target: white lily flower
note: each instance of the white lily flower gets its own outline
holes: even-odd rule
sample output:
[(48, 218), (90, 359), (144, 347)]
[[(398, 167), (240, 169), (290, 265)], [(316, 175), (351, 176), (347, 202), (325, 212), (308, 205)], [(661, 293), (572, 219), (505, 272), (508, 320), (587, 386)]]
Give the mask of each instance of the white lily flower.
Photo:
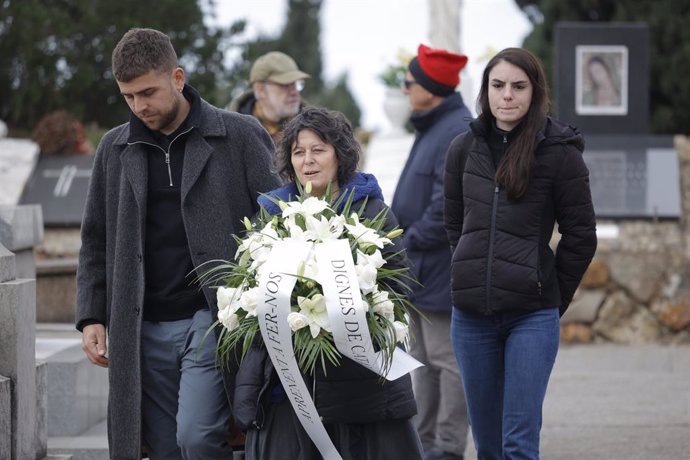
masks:
[(295, 214), (300, 214), (306, 217), (320, 213), (329, 207), (328, 202), (324, 200), (314, 197), (309, 197), (302, 202), (296, 201), (287, 202), (287, 207), (283, 210), (282, 217), (286, 218)]
[(274, 240), (274, 241), (279, 239), (277, 232), (274, 228), (272, 224), (272, 222), (270, 222), (266, 224), (266, 225), (261, 231), (260, 233), (264, 240), (267, 239)]
[(332, 237), (336, 239), (340, 238), (344, 231), (346, 220), (344, 216), (339, 214), (330, 219), (330, 230)]
[(289, 236), (285, 239), (289, 240), (290, 239), (302, 241), (306, 241), (309, 239), (309, 235), (297, 224), (293, 216), (292, 216), (284, 220), (284, 227), (288, 230)]
[(375, 250), (373, 254), (369, 255), (357, 249), (356, 253), (357, 257), (357, 265), (373, 265), (377, 269), (384, 265), (386, 261), (383, 257), (381, 251), (378, 249)]
[(363, 264), (355, 264), (355, 271), (357, 275), (357, 279), (359, 284), (360, 290), (365, 294), (371, 293), (375, 291), (377, 287), (376, 281), (377, 275), (377, 270), (375, 266), (369, 263)]
[(312, 280), (317, 280), (319, 271), (318, 270), (318, 264), (315, 256), (313, 251), (310, 252), (308, 257), (299, 264), (297, 272), (297, 275), (303, 277), (308, 278)]
[[(242, 293), (242, 286), (236, 288), (224, 287), (220, 286), (222, 287), (218, 287), (216, 296), (218, 309), (223, 310), (229, 309), (232, 305), (238, 302)], [(233, 313), (236, 309), (235, 307)]]
[(325, 241), (338, 238), (331, 232), (331, 222), (324, 216), (322, 216), (318, 219), (313, 216), (308, 216), (305, 220), (308, 235), (307, 239), (314, 241)]
[(393, 321), (393, 325), (395, 329), (396, 341), (404, 344), (407, 341), (409, 333), (409, 326), (403, 322), (399, 321)]
[(267, 261), (270, 255), (271, 251), (271, 247), (266, 246), (262, 246), (256, 248), (252, 253), (253, 260), (250, 266), (250, 271), (255, 271)]
[(351, 235), (356, 239), (358, 246), (364, 248), (373, 245), (381, 249), (387, 244), (391, 244), (391, 240), (384, 237), (380, 237), (375, 230), (364, 225), (360, 222), (356, 213), (354, 213), (350, 216), (355, 220), (355, 225), (345, 224), (345, 226)]
[(331, 331), (330, 322), (329, 324), (325, 298), (320, 294), (316, 294), (311, 298), (306, 298), (298, 295), (298, 304), (300, 308), (300, 312), (307, 318), (309, 325), (312, 337), (317, 337), (321, 329)]
[(247, 317), (256, 316), (256, 310), (260, 296), (260, 290), (258, 287), (254, 287), (247, 290), (243, 292), (239, 300), (239, 306), (247, 312)]

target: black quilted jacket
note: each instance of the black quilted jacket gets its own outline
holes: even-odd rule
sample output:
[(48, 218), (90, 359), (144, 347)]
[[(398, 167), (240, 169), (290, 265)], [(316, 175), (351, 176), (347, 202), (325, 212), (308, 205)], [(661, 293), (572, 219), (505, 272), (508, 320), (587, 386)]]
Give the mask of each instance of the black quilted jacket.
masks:
[[(478, 119), (472, 122), (470, 131), (457, 137), (450, 146), (447, 157), (444, 185), (444, 222), (453, 253), (452, 266), (452, 294), (454, 306), (463, 310), (486, 314), (519, 310), (535, 310), (558, 306), (561, 314), (565, 312), (581, 279), (593, 256), (597, 245), (595, 219), (589, 186), (589, 173), (582, 157), (584, 145), (583, 138), (577, 129), (547, 117), (544, 127), (539, 133), (534, 165), (527, 193), (518, 200), (508, 200), (505, 190), (495, 184), (495, 169), (489, 136), (500, 136), (496, 129), (486, 126)], [(555, 254), (549, 246), (555, 223), (561, 235)], [(504, 145), (510, 142), (510, 133), (503, 140)]]

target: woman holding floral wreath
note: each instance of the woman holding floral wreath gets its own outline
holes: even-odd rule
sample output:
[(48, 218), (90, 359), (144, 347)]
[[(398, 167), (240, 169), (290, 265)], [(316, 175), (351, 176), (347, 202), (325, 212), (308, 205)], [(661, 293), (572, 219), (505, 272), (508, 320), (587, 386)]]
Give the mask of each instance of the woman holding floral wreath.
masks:
[[(410, 418), (417, 413), (409, 373), (391, 381), (343, 356), (337, 366), (327, 361), (313, 367), (313, 373), (303, 372), (304, 380), (328, 435), (343, 459), (422, 459), (422, 448)], [(361, 210), (360, 218), (374, 218), (385, 213), (384, 233), (397, 228), (397, 221), (384, 203), (381, 190), (374, 176), (356, 171), (361, 149), (346, 118), (339, 112), (309, 107), (291, 120), (285, 129), (276, 160), (278, 172), (290, 183), (259, 198), (259, 203), (271, 215), (281, 214), (280, 202), (296, 202), (304, 186), (310, 196), (331, 200), (337, 213), (349, 202), (353, 210)], [(234, 393), (234, 414), (238, 426), (246, 431), (245, 458), (249, 460), (293, 459), (314, 460), (321, 458), (320, 453), (301, 425), (275, 370), (264, 344), (255, 340), (241, 363), (236, 377)], [(393, 244), (382, 250), (387, 267), (406, 267), (405, 255)]]

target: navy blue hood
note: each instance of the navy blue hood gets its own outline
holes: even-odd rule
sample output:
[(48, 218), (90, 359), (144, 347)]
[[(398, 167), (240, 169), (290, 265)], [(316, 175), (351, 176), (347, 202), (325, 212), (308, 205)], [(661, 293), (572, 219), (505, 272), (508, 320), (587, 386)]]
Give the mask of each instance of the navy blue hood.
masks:
[[(383, 197), (381, 189), (376, 178), (372, 174), (357, 172), (341, 190), (341, 197), (344, 193), (346, 196), (352, 191), (354, 191), (353, 203), (360, 201), (365, 198), (375, 198), (383, 201)], [(259, 205), (266, 209), (271, 216), (281, 212), (280, 207), (267, 197), (271, 197), (286, 202), (296, 200), (298, 193), (297, 187), (295, 183), (290, 183), (278, 188), (258, 197), (258, 201)], [(341, 212), (345, 204), (346, 200), (342, 200), (335, 212)]]

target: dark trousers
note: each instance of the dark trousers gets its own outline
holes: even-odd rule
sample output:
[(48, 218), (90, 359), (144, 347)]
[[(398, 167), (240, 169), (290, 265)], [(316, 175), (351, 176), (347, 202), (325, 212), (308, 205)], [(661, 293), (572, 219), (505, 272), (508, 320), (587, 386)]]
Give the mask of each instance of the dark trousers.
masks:
[(221, 371), (215, 360), (215, 334), (211, 333), (203, 338), (212, 322), (211, 313), (207, 308), (196, 312), (193, 318), (166, 322), (143, 322), (141, 335), (142, 363), (142, 425), (143, 439), (151, 460), (171, 460), (232, 459), (232, 449), (226, 442), (231, 414), (223, 383)]

